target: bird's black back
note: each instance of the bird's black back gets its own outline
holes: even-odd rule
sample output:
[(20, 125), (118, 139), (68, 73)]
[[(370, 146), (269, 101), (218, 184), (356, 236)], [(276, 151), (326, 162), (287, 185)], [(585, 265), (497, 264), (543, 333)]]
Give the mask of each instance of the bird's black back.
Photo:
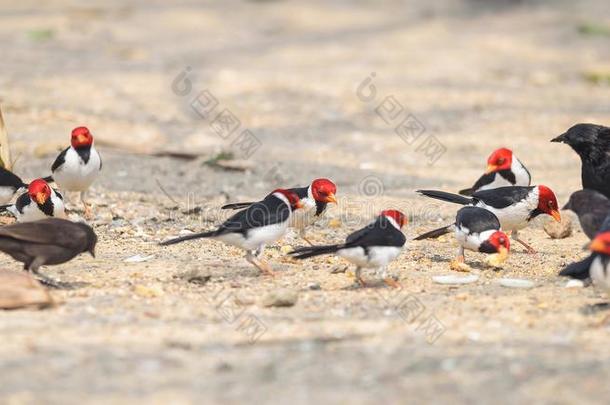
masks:
[(0, 238), (9, 238), (16, 241), (58, 246), (82, 252), (87, 251), (90, 247), (94, 248), (97, 241), (97, 237), (92, 228), (85, 224), (57, 218), (50, 218), (38, 221), (21, 223), (17, 223), (0, 228)]
[(477, 201), (481, 201), (487, 205), (497, 209), (505, 208), (525, 199), (534, 188), (533, 186), (510, 186), (489, 190), (484, 190), (473, 193), (472, 197)]
[(264, 200), (254, 203), (247, 208), (239, 212), (232, 216), (223, 223), (214, 234), (219, 235), (230, 233), (243, 233), (245, 236), (250, 229), (277, 224), (284, 222), (289, 218), (291, 212), (290, 208), (284, 201), (272, 194), (267, 196)]
[(374, 246), (386, 246), (401, 247), (406, 243), (406, 238), (402, 232), (398, 229), (384, 216), (379, 216), (374, 222), (363, 228), (351, 234), (346, 238), (345, 247), (359, 246), (364, 248)]
[(573, 211), (578, 216), (581, 227), (587, 236), (592, 239), (602, 227), (610, 211), (610, 200), (600, 193), (594, 190), (585, 189), (576, 192), (571, 195), (569, 200), (564, 209)]
[(459, 210), (456, 216), (456, 224), (458, 227), (467, 228), (472, 233), (480, 233), (491, 230), (499, 230), (501, 226), (499, 221), (495, 214), (483, 208), (467, 206)]
[(23, 182), (21, 178), (10, 171), (0, 166), (0, 186), (6, 186), (14, 188), (16, 190), (23, 187), (28, 187)]

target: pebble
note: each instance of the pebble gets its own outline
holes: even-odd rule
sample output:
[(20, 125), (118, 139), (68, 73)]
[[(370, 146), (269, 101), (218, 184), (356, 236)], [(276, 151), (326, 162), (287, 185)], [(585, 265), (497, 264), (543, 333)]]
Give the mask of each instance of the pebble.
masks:
[(535, 285), (535, 283), (529, 280), (521, 279), (517, 279), (503, 278), (498, 280), (499, 284), (504, 287), (511, 288), (520, 288), (524, 289), (533, 288)]
[(562, 212), (562, 220), (560, 223), (551, 218), (544, 223), (544, 230), (551, 238), (556, 239), (563, 239), (568, 237), (572, 235), (572, 220), (569, 214)]
[(30, 275), (24, 272), (19, 272), (4, 270), (0, 270), (0, 309), (8, 309), (12, 310), (22, 308), (30, 308), (41, 309), (53, 306), (55, 303), (48, 291), (36, 280)]
[(298, 300), (298, 294), (296, 291), (288, 289), (279, 289), (269, 293), (263, 298), (262, 302), (263, 306), (268, 307), (291, 307), (295, 305)]
[(315, 291), (321, 290), (321, 287), (319, 283), (313, 282), (311, 282), (307, 284), (307, 289)]
[(203, 269), (194, 269), (189, 271), (182, 273), (174, 275), (174, 278), (180, 279), (188, 282), (194, 284), (200, 285), (204, 285), (211, 280), (211, 274), (207, 271)]
[(154, 255), (144, 256), (138, 254), (134, 256), (132, 256), (124, 260), (125, 263), (139, 263), (148, 261), (154, 258), (155, 257)]
[(575, 279), (571, 279), (566, 283), (565, 288), (583, 288), (585, 287), (585, 283), (581, 280)]
[(434, 282), (439, 284), (454, 285), (469, 284), (478, 281), (479, 277), (478, 275), (457, 276), (455, 275), (446, 275), (442, 276), (433, 276), (432, 279)]

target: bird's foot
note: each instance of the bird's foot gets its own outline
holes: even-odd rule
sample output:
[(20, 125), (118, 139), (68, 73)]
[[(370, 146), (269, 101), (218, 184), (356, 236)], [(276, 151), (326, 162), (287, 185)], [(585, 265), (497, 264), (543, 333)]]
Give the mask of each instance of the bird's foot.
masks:
[(357, 276), (356, 279), (357, 284), (362, 288), (366, 288), (368, 286), (366, 282), (361, 276)]
[(514, 240), (520, 244), (526, 249), (526, 253), (529, 254), (537, 254), (537, 251), (527, 243), (524, 241), (518, 238), (514, 238)]
[(393, 277), (387, 277), (385, 278), (384, 279), (384, 283), (388, 286), (392, 288), (396, 288), (398, 289), (402, 288), (402, 284), (397, 280)]
[(69, 289), (73, 289), (73, 286), (69, 283), (64, 282), (45, 276), (41, 274), (35, 274), (35, 278), (43, 285), (50, 288), (55, 289), (61, 289), (65, 290)]
[(459, 257), (450, 262), (450, 269), (455, 271), (464, 272), (471, 272), (472, 268), (467, 264), (465, 262), (464, 256), (457, 256)]
[(86, 204), (85, 204), (84, 208), (84, 212), (83, 214), (85, 219), (90, 220), (94, 219), (94, 214), (92, 209), (90, 205)]
[(302, 239), (308, 244), (310, 245), (308, 246), (314, 246), (314, 245), (306, 236), (302, 235), (301, 234), (301, 239)]
[(277, 275), (272, 269), (270, 265), (266, 262), (262, 260), (258, 260), (253, 263), (263, 274), (269, 276), (274, 277), (278, 276)]

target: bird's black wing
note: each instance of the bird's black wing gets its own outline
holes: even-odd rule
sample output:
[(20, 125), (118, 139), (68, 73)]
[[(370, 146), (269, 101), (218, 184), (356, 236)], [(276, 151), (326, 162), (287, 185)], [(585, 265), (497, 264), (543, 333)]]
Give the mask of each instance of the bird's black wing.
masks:
[(15, 206), (17, 210), (21, 213), (23, 213), (25, 207), (32, 203), (31, 199), (28, 193), (22, 193), (17, 199), (15, 203)]
[(495, 179), (496, 174), (495, 172), (493, 173), (487, 173), (482, 175), (475, 183), (471, 188), (459, 191), (459, 194), (467, 196), (471, 196), (474, 192), (482, 187), (492, 183)]
[(19, 241), (60, 246), (71, 249), (77, 249), (83, 244), (83, 240), (87, 237), (86, 231), (80, 225), (67, 220), (55, 218), (51, 218), (43, 220), (32, 222), (17, 223), (0, 228), (0, 237), (8, 237)]
[(502, 170), (497, 173), (506, 180), (513, 185), (517, 184), (516, 183), (516, 177), (512, 170), (508, 169), (506, 170)]
[(480, 233), (491, 230), (499, 230), (501, 226), (499, 221), (495, 214), (485, 209), (476, 207), (464, 207), (457, 212), (456, 219), (456, 225), (463, 228), (467, 228), (472, 233)]
[(584, 260), (577, 262), (573, 263), (565, 267), (559, 274), (560, 276), (573, 278), (574, 279), (584, 280), (590, 277), (590, 267), (592, 263), (596, 256), (596, 254), (592, 254)]
[(401, 247), (406, 243), (406, 238), (403, 233), (399, 230), (384, 216), (379, 216), (375, 221), (366, 227), (359, 230), (349, 235), (346, 240), (344, 247), (348, 248), (357, 246), (361, 247), (380, 246), (390, 246)]
[(488, 190), (484, 190), (474, 193), (472, 197), (476, 200), (481, 201), (487, 205), (497, 209), (505, 208), (525, 199), (534, 188), (535, 187), (508, 186), (510, 187), (504, 187)]
[(246, 209), (235, 214), (224, 222), (214, 234), (219, 235), (229, 233), (241, 233), (245, 235), (251, 229), (285, 222), (290, 216), (290, 209), (285, 202), (273, 195), (269, 195), (262, 201), (253, 204)]
[(16, 190), (23, 187), (28, 187), (22, 180), (22, 179), (10, 171), (0, 166), (0, 186), (5, 186), (12, 187)]
[(54, 172), (62, 166), (65, 162), (65, 157), (67, 152), (70, 148), (69, 147), (65, 149), (58, 155), (51, 168), (52, 172)]
[[(231, 210), (240, 209), (244, 209), (256, 203), (254, 202), (243, 202), (241, 203), (230, 203), (222, 206), (221, 209), (233, 209)], [(288, 190), (294, 192), (298, 195), (300, 199), (303, 199), (308, 197), (308, 187), (301, 187), (303, 188), (298, 188), (290, 189)]]

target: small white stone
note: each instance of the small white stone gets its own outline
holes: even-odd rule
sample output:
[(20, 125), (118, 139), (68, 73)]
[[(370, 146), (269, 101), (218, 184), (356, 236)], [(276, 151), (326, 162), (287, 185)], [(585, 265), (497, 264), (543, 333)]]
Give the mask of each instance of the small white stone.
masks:
[(584, 288), (585, 285), (583, 281), (581, 280), (575, 279), (571, 279), (566, 283), (565, 288)]
[(433, 276), (432, 279), (435, 283), (442, 284), (451, 285), (451, 284), (455, 285), (468, 284), (478, 281), (479, 277), (478, 275), (457, 276), (455, 275), (446, 275), (442, 276)]
[(123, 261), (126, 263), (138, 263), (145, 262), (154, 258), (156, 256), (152, 255), (148, 256), (143, 256), (138, 254), (138, 255), (133, 256), (128, 258)]
[(499, 284), (504, 287), (511, 288), (522, 288), (526, 289), (529, 288), (533, 288), (535, 285), (535, 283), (529, 280), (521, 279), (502, 278), (498, 280)]

